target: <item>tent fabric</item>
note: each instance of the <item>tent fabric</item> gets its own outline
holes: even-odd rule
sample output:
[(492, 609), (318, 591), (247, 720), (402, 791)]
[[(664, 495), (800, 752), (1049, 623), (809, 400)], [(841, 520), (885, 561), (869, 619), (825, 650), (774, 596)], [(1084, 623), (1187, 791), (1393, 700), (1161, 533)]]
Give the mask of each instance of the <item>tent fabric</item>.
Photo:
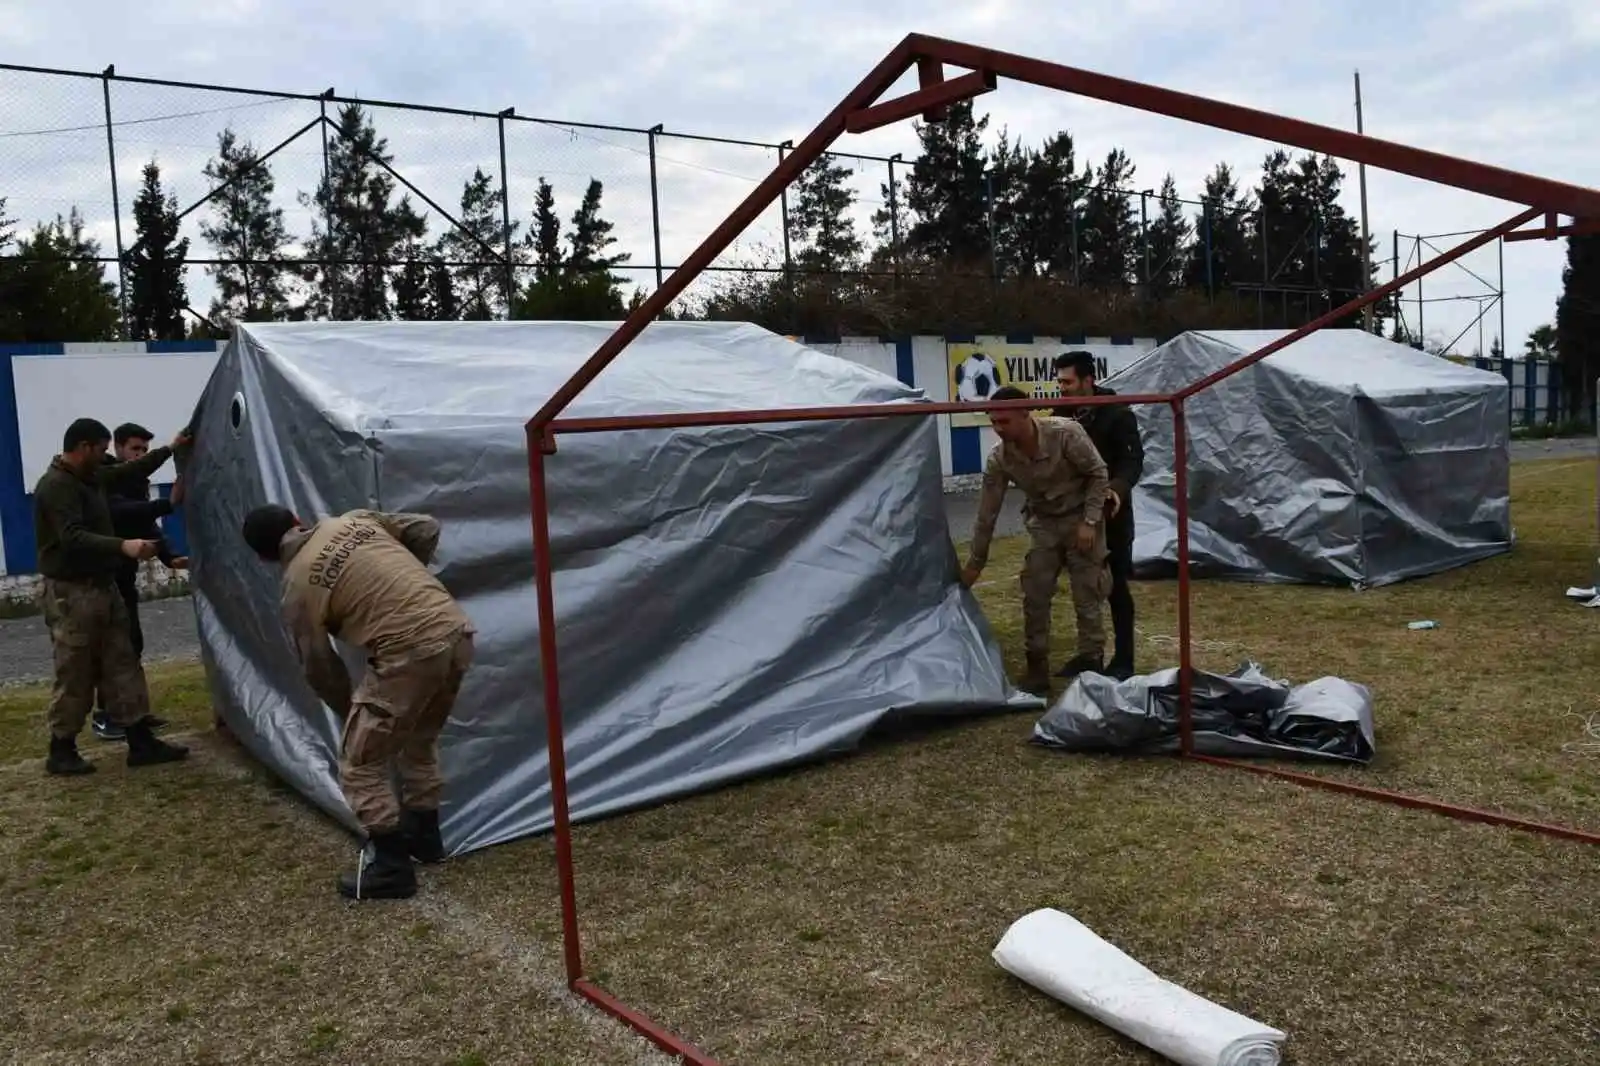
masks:
[[(1198, 577), (1376, 587), (1442, 571), (1506, 552), (1513, 544), (1510, 516), (1509, 387), (1504, 377), (1443, 359), (1356, 329), (1320, 330), (1185, 400), (1188, 433), (1191, 572)], [(1169, 407), (1136, 406), (1146, 453), (1145, 473), (1134, 494), (1136, 576), (1172, 576), (1177, 560), (1173, 423)], [(1105, 381), (1121, 393), (1172, 393), (1281, 337), (1286, 331), (1185, 332)]]
[[(1376, 742), (1372, 693), (1367, 686), (1335, 677), (1324, 677), (1299, 685), (1267, 676), (1258, 664), (1246, 661), (1226, 676), (1196, 669), (1192, 676), (1192, 740), (1196, 753), (1228, 757), (1267, 756), (1291, 759), (1326, 760), (1365, 764), (1374, 759)], [(1136, 754), (1171, 753), (1181, 750), (1179, 669), (1170, 668), (1120, 681), (1096, 672), (1078, 675), (1033, 729), (1034, 743), (1072, 753), (1128, 752)]]
[[(558, 644), (572, 817), (579, 821), (642, 806), (803, 760), (847, 750), (889, 716), (1022, 710), (1044, 706), (1008, 683), (1000, 649), (976, 601), (961, 584), (944, 514), (935, 418), (900, 418), (563, 435), (547, 463)], [(507, 321), (240, 324), (199, 401), (196, 450), (188, 469), (192, 575), (204, 659), (217, 708), (247, 748), (311, 801), (354, 830), (337, 782), (338, 721), (306, 685), (278, 614), (278, 569), (254, 559), (238, 534), (244, 514), (262, 501), (286, 504), (306, 520), (361, 507), (430, 513), (443, 524), (435, 569), (478, 626), (477, 654), (441, 743), (445, 846), (455, 854), (545, 830), (552, 821), (534, 579), (525, 421), (615, 329), (614, 324)], [(655, 322), (566, 409), (572, 417), (927, 400), (895, 379), (746, 324)], [(342, 649), (354, 677), (363, 666), (359, 650)]]

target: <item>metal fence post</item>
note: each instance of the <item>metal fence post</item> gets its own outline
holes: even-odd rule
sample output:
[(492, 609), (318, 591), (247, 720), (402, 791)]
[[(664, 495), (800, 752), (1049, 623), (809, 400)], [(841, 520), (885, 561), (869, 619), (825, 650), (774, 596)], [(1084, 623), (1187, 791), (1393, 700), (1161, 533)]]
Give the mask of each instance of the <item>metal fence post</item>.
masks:
[(117, 255), (119, 320), (120, 338), (126, 339), (132, 336), (128, 316), (125, 270), (126, 259), (121, 227), (120, 206), (110, 91), (110, 80), (115, 77), (114, 64), (106, 67), (101, 76), (104, 106), (104, 122), (107, 141), (115, 239)]
[[(792, 266), (790, 238), (788, 189), (786, 185), (781, 195), (780, 204), (785, 273), (789, 271)], [(779, 164), (783, 162), (787, 150), (792, 150), (794, 146), (792, 140), (785, 140), (777, 146)]]
[(648, 146), (649, 174), (655, 272), (657, 288), (661, 286), (664, 280), (664, 271), (661, 240), (661, 224), (660, 203), (657, 170), (657, 137), (664, 132), (664, 123), (658, 123), (646, 131)]
[(515, 274), (509, 206), (507, 155), (505, 132), (505, 120), (514, 115), (515, 107), (508, 107), (497, 114), (501, 204), (502, 208), (503, 240), (505, 263), (505, 316), (508, 321), (513, 317), (513, 307), (516, 296)]
[(895, 288), (900, 285), (901, 255), (899, 225), (899, 213), (895, 164), (902, 159), (902, 153), (896, 152), (887, 159), (888, 179), (888, 201), (891, 244), (891, 261)]
[[(329, 121), (326, 113), (328, 100), (334, 96), (335, 88), (330, 86), (322, 95), (319, 104), (321, 121), (319, 125), (322, 145), (323, 167), (323, 188), (325, 196), (324, 213), (324, 222), (327, 232), (329, 251), (335, 251), (332, 199), (331, 170), (328, 136)], [(339, 275), (330, 261), (322, 264), (322, 277), (327, 290), (329, 316), (335, 320), (339, 317), (337, 304)]]

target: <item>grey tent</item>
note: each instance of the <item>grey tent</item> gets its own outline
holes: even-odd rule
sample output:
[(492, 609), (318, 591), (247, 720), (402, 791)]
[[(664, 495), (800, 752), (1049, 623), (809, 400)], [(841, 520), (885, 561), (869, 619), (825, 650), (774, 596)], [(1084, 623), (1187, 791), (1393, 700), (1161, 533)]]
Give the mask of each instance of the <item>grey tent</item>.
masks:
[[(1043, 707), (1009, 686), (998, 645), (972, 595), (962, 587), (945, 520), (934, 417), (562, 436), (548, 466), (555, 589), (572, 817), (585, 820), (854, 746), (869, 728), (893, 714), (979, 712)], [(282, 502), (306, 519), (361, 507), (431, 513), (444, 527), (435, 569), (478, 625), (477, 657), (442, 741), (445, 846), (458, 853), (549, 828), (551, 811), (536, 613), (524, 422), (615, 328), (609, 323), (506, 322), (239, 324), (199, 401), (188, 505), (196, 607), (205, 665), (218, 712), (252, 753), (329, 814), (355, 827), (337, 786), (338, 721), (305, 684), (279, 616), (276, 568), (255, 560), (240, 539), (241, 518), (259, 502)], [(926, 403), (921, 393), (869, 368), (815, 351), (748, 324), (656, 322), (567, 409), (570, 417), (877, 402)], [(343, 649), (355, 677), (361, 655)]]
[[(1374, 587), (1437, 572), (1508, 551), (1512, 541), (1509, 499), (1509, 386), (1503, 377), (1446, 360), (1354, 328), (1317, 332), (1187, 399), (1191, 572), (1197, 576)], [(1166, 406), (1137, 406), (1146, 452), (1145, 474), (1135, 493), (1135, 574), (1146, 577), (1171, 576), (1177, 561), (1172, 415)], [(1121, 393), (1171, 393), (1283, 336), (1285, 331), (1199, 331), (1180, 334), (1105, 382)]]

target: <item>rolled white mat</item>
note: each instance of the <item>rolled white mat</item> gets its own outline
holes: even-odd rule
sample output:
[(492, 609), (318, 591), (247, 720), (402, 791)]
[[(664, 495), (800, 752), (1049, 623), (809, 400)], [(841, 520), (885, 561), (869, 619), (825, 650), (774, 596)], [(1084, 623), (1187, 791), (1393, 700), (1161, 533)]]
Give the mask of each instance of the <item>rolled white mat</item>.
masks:
[(991, 955), (1003, 970), (1183, 1066), (1278, 1066), (1286, 1034), (1216, 1004), (1159, 977), (1062, 911), (1046, 908), (1029, 913), (1010, 926)]

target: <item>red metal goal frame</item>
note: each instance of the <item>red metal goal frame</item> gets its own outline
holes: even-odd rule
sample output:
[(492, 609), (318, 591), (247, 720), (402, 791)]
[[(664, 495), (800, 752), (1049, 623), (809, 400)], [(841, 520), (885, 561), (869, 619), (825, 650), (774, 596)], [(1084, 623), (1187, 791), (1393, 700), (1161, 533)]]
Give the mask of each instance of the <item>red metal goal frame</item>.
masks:
[[(943, 413), (1035, 407), (1037, 400), (1016, 400), (976, 404), (908, 403), (570, 419), (558, 417), (577, 395), (768, 206), (844, 132), (860, 133), (919, 115), (932, 122), (942, 119), (950, 104), (993, 90), (1004, 77), (1326, 154), (1523, 205), (1524, 209), (1493, 228), (1170, 395), (1117, 396), (1116, 403), (1168, 403), (1174, 418), (1178, 565), (1181, 757), (1457, 817), (1598, 844), (1600, 835), (1313, 776), (1193, 752), (1187, 456), (1184, 402), (1189, 397), (1495, 239), (1551, 239), (1570, 232), (1591, 232), (1600, 222), (1600, 190), (1528, 175), (1338, 129), (1019, 55), (913, 33), (900, 42), (619, 327), (526, 424), (539, 625), (566, 972), (571, 989), (634, 1028), (664, 1050), (695, 1064), (715, 1064), (709, 1055), (622, 1002), (583, 976), (577, 917), (557, 653), (546, 466), (559, 434), (885, 417), (926, 417)], [(879, 98), (915, 66), (920, 89), (882, 103)], [(968, 72), (946, 80), (946, 64)], [(1543, 227), (1520, 228), (1543, 215)]]

